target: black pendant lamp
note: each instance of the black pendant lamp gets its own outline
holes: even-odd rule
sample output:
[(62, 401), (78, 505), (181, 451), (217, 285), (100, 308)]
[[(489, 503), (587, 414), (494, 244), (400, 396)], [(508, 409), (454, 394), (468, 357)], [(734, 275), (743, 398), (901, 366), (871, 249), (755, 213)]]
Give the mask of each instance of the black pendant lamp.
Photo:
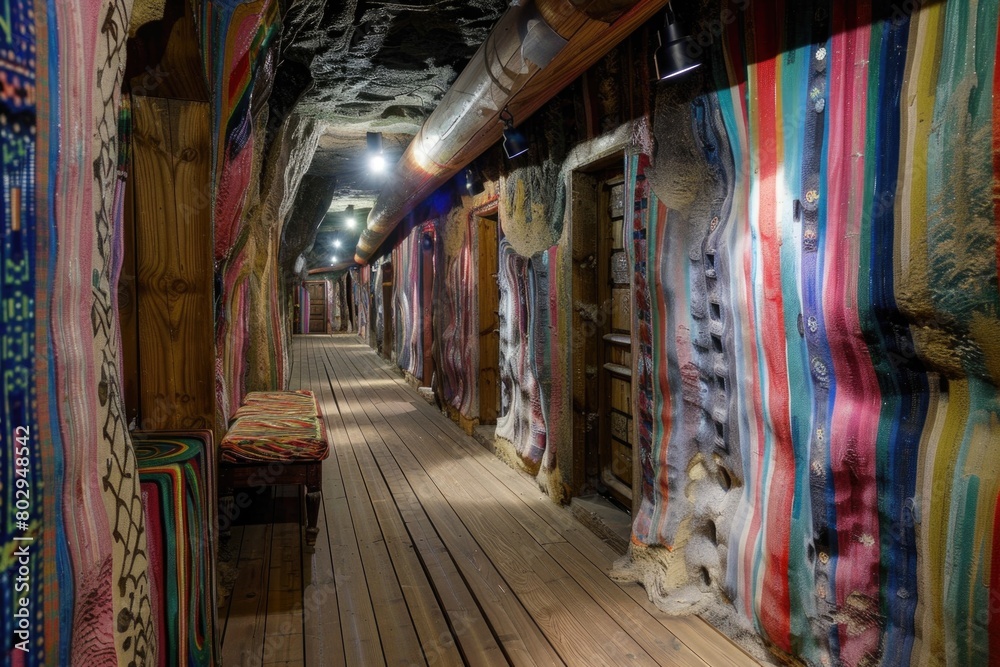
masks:
[(527, 140), (523, 134), (514, 128), (514, 119), (508, 108), (505, 107), (498, 118), (504, 123), (503, 138), (503, 148), (509, 160), (528, 151), (529, 148)]
[(659, 46), (654, 53), (654, 66), (658, 80), (664, 80), (676, 77), (686, 73), (700, 66), (700, 62), (688, 53), (689, 38), (686, 32), (680, 24), (670, 2), (665, 8), (665, 22), (663, 27), (657, 31)]

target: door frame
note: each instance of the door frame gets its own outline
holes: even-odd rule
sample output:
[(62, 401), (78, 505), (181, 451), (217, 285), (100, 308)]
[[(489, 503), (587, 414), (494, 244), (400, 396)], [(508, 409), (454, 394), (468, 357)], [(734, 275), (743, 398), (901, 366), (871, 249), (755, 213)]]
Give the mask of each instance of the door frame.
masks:
[[(567, 253), (572, 252), (576, 229), (580, 227), (580, 215), (587, 213), (573, 195), (574, 182), (581, 174), (591, 179), (591, 173), (620, 164), (627, 178), (627, 158), (637, 153), (651, 153), (651, 133), (647, 121), (639, 119), (622, 125), (611, 133), (579, 145), (570, 152), (564, 164), (565, 184), (567, 195), (566, 201)], [(573, 401), (575, 383), (583, 378), (583, 370), (577, 373), (571, 360), (567, 368), (567, 386), (562, 407), (567, 413), (558, 437), (558, 466), (570, 497), (582, 495), (587, 488), (586, 461), (586, 442), (575, 442), (573, 423), (574, 408)], [(634, 453), (633, 459), (632, 510), (634, 516), (641, 501), (641, 471), (637, 420), (634, 414), (632, 433)], [(572, 329), (576, 310), (571, 298), (568, 311), (564, 311), (563, 321), (569, 323), (567, 339), (569, 357), (572, 361), (574, 333)], [(571, 297), (573, 288), (573, 261), (568, 261), (562, 269), (562, 279), (567, 281)], [(631, 304), (635, 304), (635, 287), (634, 274), (630, 273), (629, 289)], [(630, 206), (626, 201), (624, 225), (631, 225)], [(637, 351), (635, 326), (633, 321), (632, 333), (633, 351)], [(637, 353), (632, 354), (632, 371), (635, 378)], [(636, 384), (632, 384), (632, 405), (635, 410)], [(632, 248), (626, 248), (631, 257)]]
[(312, 329), (312, 311), (313, 299), (310, 292), (310, 312), (307, 321), (309, 324), (309, 331), (304, 333), (329, 333), (329, 284), (327, 280), (323, 279), (319, 280), (309, 280), (303, 281), (305, 287), (308, 292), (310, 285), (322, 285), (323, 289), (322, 302), (323, 310), (324, 314), (323, 319), (323, 331), (314, 332)]

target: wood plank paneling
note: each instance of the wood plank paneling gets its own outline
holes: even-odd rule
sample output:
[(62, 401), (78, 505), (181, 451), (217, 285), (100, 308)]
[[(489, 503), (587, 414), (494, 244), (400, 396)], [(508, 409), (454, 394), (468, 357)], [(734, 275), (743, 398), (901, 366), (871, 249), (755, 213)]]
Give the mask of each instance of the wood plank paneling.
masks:
[(147, 430), (215, 429), (215, 366), (211, 206), (198, 205), (210, 176), (211, 149), (209, 104), (204, 103), (133, 96), (134, 137), (133, 166), (132, 174), (134, 203), (140, 374), (139, 402), (142, 427)]
[(499, 269), (498, 230), (497, 220), (478, 216), (478, 290), (479, 336), (479, 419), (481, 424), (495, 424), (500, 412), (499, 358), (499, 298), (498, 273)]

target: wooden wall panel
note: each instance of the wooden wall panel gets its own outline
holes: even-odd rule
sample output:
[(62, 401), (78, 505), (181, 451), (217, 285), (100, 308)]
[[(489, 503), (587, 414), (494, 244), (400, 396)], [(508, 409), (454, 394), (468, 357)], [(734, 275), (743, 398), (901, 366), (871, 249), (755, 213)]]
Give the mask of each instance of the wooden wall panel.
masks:
[(207, 103), (134, 96), (134, 154), (133, 185), (138, 309), (141, 422), (146, 430), (215, 428), (215, 411), (212, 228), (211, 209), (200, 196), (210, 184), (210, 111)]

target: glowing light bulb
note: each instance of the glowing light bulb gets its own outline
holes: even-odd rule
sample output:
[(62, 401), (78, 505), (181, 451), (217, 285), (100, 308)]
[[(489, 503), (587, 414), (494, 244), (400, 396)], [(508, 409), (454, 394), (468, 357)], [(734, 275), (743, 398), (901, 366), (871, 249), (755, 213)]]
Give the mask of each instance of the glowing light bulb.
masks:
[(350, 216), (345, 219), (345, 226), (349, 229), (354, 229), (357, 223), (355, 216)]
[(340, 248), (341, 247), (341, 243), (340, 239), (335, 239), (333, 242), (333, 246), (336, 248)]
[(332, 257), (331, 258), (331, 264), (336, 264), (338, 260), (339, 259), (335, 256), (334, 256)]
[(369, 167), (372, 172), (377, 173), (383, 173), (386, 168), (386, 160), (382, 154), (372, 154), (369, 159)]

